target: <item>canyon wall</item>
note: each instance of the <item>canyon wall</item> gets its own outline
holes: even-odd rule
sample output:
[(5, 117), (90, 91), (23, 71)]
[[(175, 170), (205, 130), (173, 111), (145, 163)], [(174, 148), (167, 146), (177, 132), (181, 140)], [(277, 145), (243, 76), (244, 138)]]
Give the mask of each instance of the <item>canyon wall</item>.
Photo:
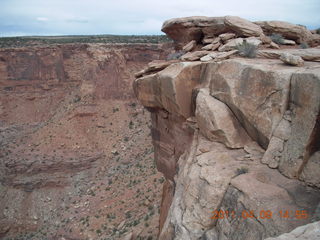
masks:
[[(216, 240), (250, 239), (254, 240), (277, 236), (283, 233), (289, 232), (299, 226), (319, 220), (320, 182), (320, 137), (319, 133), (320, 107), (320, 53), (319, 48), (297, 49), (296, 42), (307, 41), (317, 47), (318, 35), (312, 33), (305, 28), (281, 22), (253, 23), (241, 18), (229, 16), (218, 18), (195, 17), (167, 20), (161, 29), (176, 41), (176, 49), (184, 49), (174, 62), (159, 63), (157, 71), (142, 70), (133, 84), (138, 100), (152, 113), (152, 136), (155, 149), (155, 158), (158, 169), (167, 178), (163, 188), (160, 222), (160, 232), (159, 239), (166, 240), (172, 239), (181, 240), (209, 239)], [(256, 45), (258, 58), (245, 58), (238, 55), (235, 42)], [(267, 35), (270, 31), (274, 33), (288, 32), (285, 36), (293, 46), (276, 45), (279, 50), (268, 50), (275, 47), (274, 43)], [(293, 66), (283, 63), (279, 58), (282, 53), (287, 53), (294, 58), (302, 57), (303, 66)], [(268, 51), (275, 55), (266, 57)]]
[[(158, 208), (160, 204), (162, 180), (161, 175), (154, 170), (153, 153), (149, 131), (149, 115), (136, 101), (131, 87), (135, 73), (153, 60), (165, 58), (171, 49), (158, 44), (66, 44), (36, 47), (5, 49), (0, 50), (0, 232), (0, 239), (122, 239), (127, 233), (146, 237), (156, 237), (158, 233)], [(147, 228), (144, 221), (148, 222)]]

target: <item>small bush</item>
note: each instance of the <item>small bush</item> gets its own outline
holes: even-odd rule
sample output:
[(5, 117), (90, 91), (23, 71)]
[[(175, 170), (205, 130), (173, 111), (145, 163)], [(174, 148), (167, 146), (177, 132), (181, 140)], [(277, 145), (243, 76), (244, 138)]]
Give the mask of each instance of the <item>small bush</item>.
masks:
[(129, 211), (125, 213), (126, 218), (131, 218), (132, 216), (130, 211)]
[(247, 169), (249, 168), (243, 167), (239, 168), (237, 168), (236, 172), (236, 176), (243, 174), (248, 173), (249, 170)]
[(117, 108), (113, 108), (113, 113), (120, 111), (119, 110), (119, 108), (115, 107)]
[(316, 28), (316, 33), (319, 34), (320, 34), (320, 28), (318, 28), (317, 30)]
[(300, 48), (304, 49), (309, 48), (309, 45), (305, 42), (303, 42), (300, 44)]
[(272, 41), (278, 44), (282, 44), (284, 43), (284, 39), (282, 35), (280, 34), (273, 33), (270, 37)]
[(173, 60), (178, 59), (186, 53), (183, 51), (178, 51), (173, 53), (172, 53), (167, 56), (167, 60)]
[(253, 58), (257, 56), (256, 55), (257, 46), (253, 44), (249, 43), (248, 42), (244, 40), (241, 44), (238, 44), (235, 48), (239, 51), (239, 55), (245, 57)]

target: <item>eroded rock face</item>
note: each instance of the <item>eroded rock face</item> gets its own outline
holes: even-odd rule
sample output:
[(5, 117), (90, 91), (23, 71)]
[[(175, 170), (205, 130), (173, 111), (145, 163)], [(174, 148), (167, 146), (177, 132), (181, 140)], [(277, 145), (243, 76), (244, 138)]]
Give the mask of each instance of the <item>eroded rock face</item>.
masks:
[(220, 101), (210, 96), (208, 91), (203, 89), (198, 93), (196, 101), (196, 113), (195, 113), (198, 125), (201, 133), (205, 136), (212, 141), (220, 142), (225, 143), (227, 147), (234, 148), (243, 148), (245, 144), (250, 141), (250, 139), (245, 131), (236, 119), (234, 115), (227, 105)]
[[(319, 186), (319, 177), (315, 177), (313, 171), (319, 171), (319, 135), (320, 95), (319, 97), (320, 85), (320, 74), (318, 69), (311, 69), (309, 70), (301, 70), (292, 75), (290, 91), (290, 99), (289, 103), (291, 126), (290, 135), (287, 141), (285, 142), (283, 154), (281, 158), (279, 168), (282, 173), (290, 177), (299, 177), (309, 183)], [(310, 173), (310, 175), (306, 174), (307, 169), (310, 169), (311, 165), (313, 169)]]
[(196, 86), (200, 84), (201, 64), (200, 62), (196, 62), (192, 63), (188, 62), (183, 62), (170, 65), (165, 69), (155, 74), (143, 77), (136, 80), (134, 84), (134, 89), (137, 97), (144, 106), (154, 108), (163, 108), (172, 113), (176, 113), (186, 118), (191, 117), (191, 101), (192, 91)]
[(282, 69), (271, 64), (269, 65), (263, 60), (259, 62), (242, 60), (231, 60), (208, 66), (208, 70), (212, 74), (208, 74), (210, 85), (211, 95), (228, 105), (251, 137), (265, 148), (267, 147), (269, 141), (273, 131), (281, 119), (283, 114), (286, 110), (288, 98), (291, 73), (288, 69)]
[[(153, 114), (153, 140), (156, 147), (155, 156), (159, 170), (163, 172), (167, 179), (163, 200), (164, 205), (161, 214), (159, 239), (191, 240), (206, 239), (224, 240), (263, 239), (280, 235), (317, 219), (319, 214), (320, 188), (320, 117), (320, 69), (318, 48), (298, 49), (296, 43), (308, 43), (312, 46), (317, 45), (317, 36), (302, 26), (276, 21), (254, 23), (237, 17), (228, 16), (224, 17), (195, 17), (172, 19), (165, 22), (162, 29), (174, 41), (178, 49), (190, 42), (193, 49), (181, 57), (182, 63), (173, 64), (158, 73), (137, 79), (134, 84), (138, 98)], [(234, 48), (244, 40), (260, 49), (257, 54), (258, 59), (247, 59), (236, 57), (243, 54)], [(274, 44), (269, 36), (273, 33), (282, 34), (286, 39), (282, 45)], [(278, 50), (266, 50), (266, 48), (275, 48)]]
[[(174, 190), (170, 191), (169, 197), (164, 196), (165, 203), (172, 202), (169, 209), (167, 203), (162, 215), (160, 239), (198, 239), (211, 236), (217, 239), (262, 239), (276, 236), (310, 222), (320, 200), (318, 168), (319, 164), (319, 101), (320, 64), (307, 62), (305, 67), (297, 69), (283, 64), (278, 60), (258, 59), (235, 59), (216, 62), (194, 62), (193, 69), (198, 69), (196, 75), (181, 74), (191, 65), (181, 64), (172, 65), (179, 73), (175, 77), (186, 86), (178, 91), (184, 91), (191, 98), (189, 102), (191, 111), (187, 113), (180, 110), (188, 107), (172, 108), (163, 97), (163, 91), (152, 91), (152, 99), (157, 99), (157, 104), (147, 106), (153, 113), (153, 131), (158, 133), (153, 138), (156, 143), (155, 157), (160, 171), (174, 184)], [(148, 77), (146, 85), (158, 84), (158, 89), (163, 89), (160, 79), (169, 79), (175, 83), (174, 75), (167, 74), (175, 70), (168, 68)], [(134, 83), (138, 98), (144, 100), (142, 91), (151, 87), (138, 87), (145, 78), (139, 78)], [(224, 217), (213, 217), (215, 209), (224, 212)], [(290, 220), (280, 215), (280, 210), (291, 214)], [(172, 100), (176, 105), (183, 106), (176, 100)], [(265, 214), (271, 213), (272, 217), (266, 218)], [(176, 91), (175, 96), (182, 95)]]

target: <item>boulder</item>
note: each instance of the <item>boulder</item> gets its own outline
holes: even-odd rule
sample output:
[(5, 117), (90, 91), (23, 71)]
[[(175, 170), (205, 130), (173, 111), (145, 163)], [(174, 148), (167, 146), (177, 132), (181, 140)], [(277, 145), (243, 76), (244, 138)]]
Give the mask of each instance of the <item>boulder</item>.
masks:
[(210, 140), (220, 142), (230, 148), (242, 148), (250, 139), (240, 124), (236, 119), (234, 115), (228, 107), (222, 102), (209, 95), (209, 91), (202, 89), (198, 94), (196, 100), (196, 117), (200, 132)]
[(238, 36), (244, 37), (248, 37), (253, 36), (258, 37), (263, 34), (263, 31), (260, 26), (256, 24), (242, 18), (235, 16), (226, 16), (225, 19), (225, 23), (233, 32), (237, 33)]
[(236, 46), (243, 43), (243, 38), (235, 38), (237, 39), (232, 39), (228, 41), (227, 42), (227, 43), (219, 47), (218, 51), (222, 51), (221, 52), (225, 51), (229, 51), (234, 50)]
[(208, 54), (210, 52), (208, 51), (195, 51), (193, 52), (189, 52), (183, 55), (180, 59), (183, 61), (196, 61), (200, 59), (202, 57)]
[(210, 44), (213, 43), (211, 44), (219, 43), (221, 39), (218, 37), (214, 37), (216, 38), (209, 37), (211, 38), (204, 38), (202, 41), (203, 44)]
[(187, 45), (184, 46), (182, 50), (186, 52), (192, 51), (196, 46), (197, 42), (194, 40), (190, 41)]
[(292, 40), (285, 39), (282, 41), (282, 45), (296, 45), (296, 42)]
[(262, 42), (259, 38), (254, 37), (251, 37), (244, 39), (247, 43), (257, 46), (258, 46), (263, 43)]
[(247, 38), (244, 38), (246, 39), (240, 38), (232, 39), (228, 40), (226, 44), (222, 45), (218, 50), (221, 51), (228, 51), (233, 50), (235, 49), (237, 45), (242, 44), (244, 40), (248, 43), (253, 45), (258, 46), (262, 43), (262, 41), (255, 37), (251, 37)]
[(289, 65), (297, 66), (301, 66), (300, 67), (304, 65), (304, 61), (300, 56), (296, 56), (289, 53), (283, 53), (281, 54), (279, 59), (285, 63)]
[(260, 35), (259, 39), (263, 42), (261, 43), (267, 44), (271, 44), (272, 41), (270, 37), (269, 36), (261, 35)]
[(207, 45), (203, 47), (202, 46), (202, 50), (209, 50), (213, 51), (217, 49), (220, 45), (219, 41), (218, 43), (212, 43)]
[(214, 59), (216, 60), (214, 61), (221, 61), (227, 59), (233, 55), (234, 55), (239, 51), (237, 50), (230, 50), (232, 51), (224, 52), (214, 52), (209, 54), (209, 56), (210, 56)]
[(206, 62), (211, 60), (220, 61), (227, 59), (233, 55), (234, 55), (239, 51), (237, 50), (231, 50), (233, 51), (223, 52), (212, 52), (205, 56), (200, 59), (202, 62)]
[(219, 37), (223, 42), (227, 41), (228, 40), (236, 37), (236, 34), (232, 33), (222, 33), (224, 34), (220, 34)]
[(299, 25), (297, 25), (282, 21), (259, 21), (254, 23), (258, 25), (263, 29), (263, 31), (266, 35), (270, 35), (274, 33), (280, 34), (285, 38), (296, 41), (299, 43), (312, 41), (313, 37), (312, 38), (312, 33), (304, 27)]

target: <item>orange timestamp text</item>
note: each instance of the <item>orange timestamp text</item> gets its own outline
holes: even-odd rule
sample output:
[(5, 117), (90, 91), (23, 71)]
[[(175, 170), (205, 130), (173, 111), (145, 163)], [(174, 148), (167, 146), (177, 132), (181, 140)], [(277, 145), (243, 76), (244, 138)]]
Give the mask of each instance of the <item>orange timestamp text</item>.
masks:
[(226, 219), (230, 218), (231, 219), (237, 218), (246, 219), (252, 218), (265, 219), (271, 219), (275, 217), (281, 218), (284, 219), (308, 219), (309, 216), (306, 210), (297, 210), (293, 211), (287, 210), (281, 210), (276, 212), (269, 210), (261, 210), (256, 212), (252, 210), (244, 210), (241, 212), (237, 212), (233, 210), (213, 210), (212, 213), (211, 219)]

